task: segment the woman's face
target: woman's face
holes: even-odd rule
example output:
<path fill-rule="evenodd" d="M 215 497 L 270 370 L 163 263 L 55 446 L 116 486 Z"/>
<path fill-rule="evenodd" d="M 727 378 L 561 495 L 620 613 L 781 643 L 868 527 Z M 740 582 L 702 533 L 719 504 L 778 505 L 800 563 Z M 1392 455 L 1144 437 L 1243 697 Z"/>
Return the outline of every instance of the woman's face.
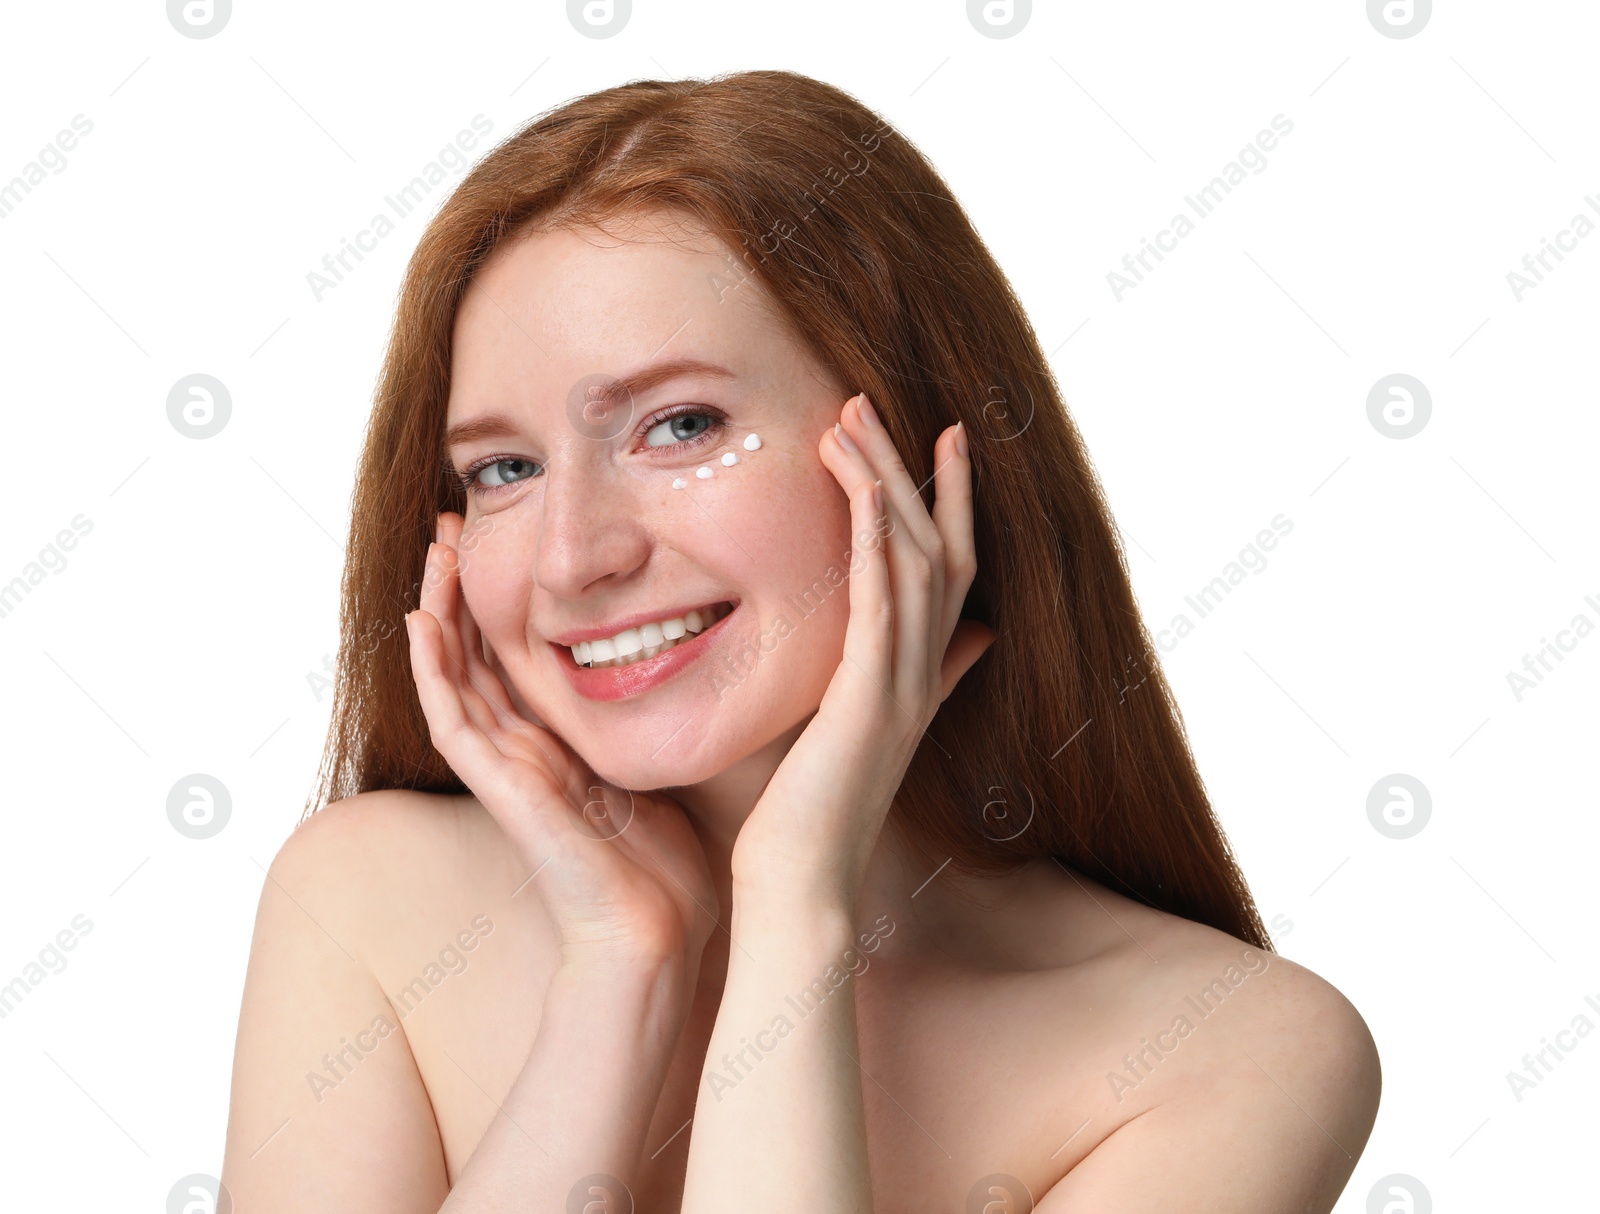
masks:
<path fill-rule="evenodd" d="M 744 263 L 700 229 L 662 226 L 665 218 L 540 234 L 500 247 L 471 283 L 455 321 L 447 426 L 480 423 L 446 451 L 455 471 L 470 474 L 460 554 L 464 599 L 517 698 L 606 778 L 624 787 L 647 789 L 699 783 L 778 738 L 814 713 L 840 660 L 848 615 L 849 511 L 846 495 L 818 457 L 818 439 L 837 419 L 845 398 L 783 323 Z M 617 649 L 662 644 L 656 656 L 579 668 L 568 642 L 621 636 Z"/>

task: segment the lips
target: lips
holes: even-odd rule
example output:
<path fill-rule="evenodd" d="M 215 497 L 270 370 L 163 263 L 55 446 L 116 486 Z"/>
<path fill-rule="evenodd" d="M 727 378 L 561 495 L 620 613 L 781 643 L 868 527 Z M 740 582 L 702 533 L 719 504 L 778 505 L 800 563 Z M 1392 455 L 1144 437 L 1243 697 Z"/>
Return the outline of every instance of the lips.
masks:
<path fill-rule="evenodd" d="M 683 640 L 653 657 L 639 660 L 627 665 L 594 669 L 578 666 L 569 646 L 550 643 L 558 664 L 576 692 L 589 700 L 612 701 L 639 695 L 655 688 L 675 677 L 709 651 L 723 636 L 727 622 L 735 616 L 740 608 L 739 600 L 729 600 L 733 605 L 730 611 L 690 639 Z"/>

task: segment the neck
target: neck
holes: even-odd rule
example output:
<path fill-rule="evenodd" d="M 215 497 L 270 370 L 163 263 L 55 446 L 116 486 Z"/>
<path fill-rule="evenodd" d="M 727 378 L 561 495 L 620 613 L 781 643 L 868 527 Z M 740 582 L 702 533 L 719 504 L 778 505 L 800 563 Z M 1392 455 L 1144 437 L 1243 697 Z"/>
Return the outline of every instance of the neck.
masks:
<path fill-rule="evenodd" d="M 858 904 L 857 938 L 879 936 L 872 957 L 910 957 L 922 947 L 930 930 L 949 931 L 963 915 L 971 896 L 994 895 L 994 882 L 968 878 L 923 857 L 908 839 L 898 814 L 892 811 L 887 817 L 869 862 Z M 782 760 L 805 727 L 809 717 L 772 742 L 704 782 L 661 790 L 682 805 L 705 853 L 719 901 L 718 925 L 709 939 L 700 963 L 697 986 L 714 1003 L 726 984 L 733 902 L 731 859 L 736 837 Z M 893 940 L 882 933 L 886 926 Z"/>

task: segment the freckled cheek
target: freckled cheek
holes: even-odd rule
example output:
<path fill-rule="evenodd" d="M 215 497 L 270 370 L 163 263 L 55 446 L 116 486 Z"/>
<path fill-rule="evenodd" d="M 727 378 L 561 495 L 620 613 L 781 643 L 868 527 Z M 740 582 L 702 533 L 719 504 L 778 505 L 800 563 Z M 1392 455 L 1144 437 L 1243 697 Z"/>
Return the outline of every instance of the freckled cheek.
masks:
<path fill-rule="evenodd" d="M 510 654 L 524 646 L 530 596 L 532 589 L 530 545 L 512 529 L 501 526 L 491 535 L 481 535 L 469 550 L 462 550 L 460 578 L 463 596 L 474 620 L 497 653 Z"/>

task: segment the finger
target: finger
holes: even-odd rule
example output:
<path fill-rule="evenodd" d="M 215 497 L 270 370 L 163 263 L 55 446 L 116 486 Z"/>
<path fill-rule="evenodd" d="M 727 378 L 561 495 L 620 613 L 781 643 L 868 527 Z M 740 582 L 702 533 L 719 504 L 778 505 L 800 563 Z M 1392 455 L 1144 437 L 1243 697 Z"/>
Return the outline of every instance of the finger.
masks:
<path fill-rule="evenodd" d="M 428 613 L 438 628 L 441 675 L 449 680 L 466 713 L 476 726 L 485 731 L 495 730 L 500 724 L 499 713 L 477 688 L 466 666 L 458 623 L 459 580 L 455 573 L 454 550 L 439 541 L 429 544 L 419 609 Z"/>
<path fill-rule="evenodd" d="M 413 676 L 434 747 L 469 786 L 504 821 L 506 807 L 521 804 L 523 791 L 513 776 L 512 764 L 494 745 L 468 711 L 458 684 L 449 677 L 445 664 L 444 634 L 439 621 L 428 611 L 419 609 L 406 616 Z"/>
<path fill-rule="evenodd" d="M 866 394 L 861 392 L 843 409 L 842 426 L 856 441 L 878 476 L 882 477 L 896 524 L 888 554 L 897 607 L 905 628 L 897 647 L 897 681 L 903 693 L 920 705 L 937 684 L 940 657 L 948 640 L 945 622 L 947 594 L 944 541 L 904 463 Z M 939 459 L 939 443 L 935 443 L 935 461 Z"/>
<path fill-rule="evenodd" d="M 976 573 L 977 564 L 975 548 L 970 441 L 963 426 L 959 423 L 944 433 L 936 445 L 935 496 L 932 518 L 943 539 L 945 586 L 944 612 L 936 636 L 943 646 L 948 643 Z M 962 444 L 969 445 L 969 454 L 962 455 Z"/>
<path fill-rule="evenodd" d="M 844 489 L 850 501 L 852 547 L 849 578 L 850 621 L 846 632 L 845 655 L 885 693 L 892 694 L 891 686 L 895 669 L 896 604 L 885 542 L 896 525 L 886 495 L 881 495 L 882 511 L 874 505 L 873 494 L 877 481 L 859 449 L 852 450 L 836 427 L 823 436 L 818 449 L 823 462 Z"/>
<path fill-rule="evenodd" d="M 841 412 L 842 425 L 864 454 L 875 477 L 883 478 L 886 500 L 906 522 L 917 545 L 932 556 L 942 543 L 938 530 L 929 516 L 921 494 L 922 486 L 915 482 L 866 394 L 860 392 Z"/>
<path fill-rule="evenodd" d="M 955 627 L 949 646 L 943 657 L 940 676 L 941 692 L 940 703 L 947 699 L 957 683 L 986 651 L 996 638 L 995 632 L 978 621 L 961 619 Z"/>
<path fill-rule="evenodd" d="M 458 583 L 453 549 L 442 542 L 431 542 L 426 552 L 424 574 L 418 608 L 428 612 L 440 625 L 444 658 L 459 676 L 465 676 L 465 666 L 455 608 Z"/>
<path fill-rule="evenodd" d="M 886 434 L 879 427 L 880 449 L 886 445 L 892 464 L 878 469 L 842 423 L 833 430 L 840 466 L 834 474 L 859 483 L 882 477 L 884 504 L 883 520 L 878 528 L 879 546 L 885 551 L 896 619 L 896 628 L 890 681 L 884 686 L 912 720 L 919 716 L 913 707 L 924 703 L 931 685 L 933 621 L 942 619 L 942 602 L 936 616 L 932 599 L 936 580 L 942 597 L 942 577 L 935 578 L 933 566 L 891 498 L 888 476 L 897 476 L 902 485 L 902 499 L 926 520 L 926 512 Z M 858 397 L 847 403 L 844 416 L 859 425 L 850 406 Z"/>
<path fill-rule="evenodd" d="M 467 601 L 461 575 L 483 535 L 483 530 L 475 526 L 471 533 L 464 533 L 464 518 L 452 511 L 439 514 L 439 532 L 446 549 L 455 556 L 455 580 L 458 588 L 454 609 L 467 680 L 480 692 L 503 726 L 509 724 L 509 719 L 522 716 L 514 705 L 500 676 L 487 661 L 481 632 Z M 471 550 L 463 550 L 463 536 Z"/>

